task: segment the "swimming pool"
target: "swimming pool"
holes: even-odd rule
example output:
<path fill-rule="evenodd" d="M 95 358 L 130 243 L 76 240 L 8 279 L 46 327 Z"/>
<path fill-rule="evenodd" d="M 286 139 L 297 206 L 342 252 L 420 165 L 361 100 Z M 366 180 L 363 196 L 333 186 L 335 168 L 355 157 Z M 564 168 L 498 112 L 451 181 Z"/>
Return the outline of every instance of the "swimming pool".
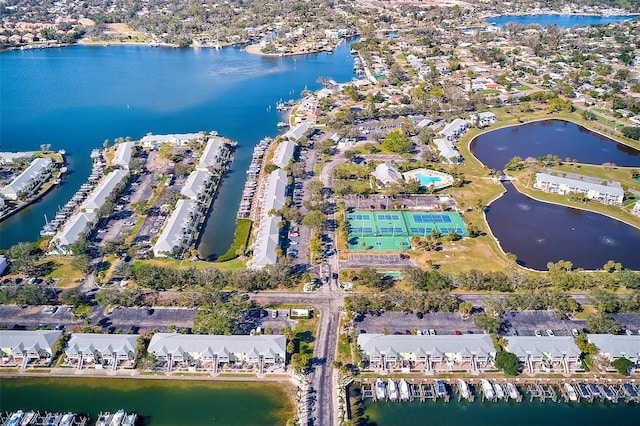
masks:
<path fill-rule="evenodd" d="M 437 176 L 430 176 L 420 173 L 416 173 L 415 176 L 420 182 L 421 186 L 428 186 L 433 183 L 437 183 L 441 182 L 441 178 Z"/>

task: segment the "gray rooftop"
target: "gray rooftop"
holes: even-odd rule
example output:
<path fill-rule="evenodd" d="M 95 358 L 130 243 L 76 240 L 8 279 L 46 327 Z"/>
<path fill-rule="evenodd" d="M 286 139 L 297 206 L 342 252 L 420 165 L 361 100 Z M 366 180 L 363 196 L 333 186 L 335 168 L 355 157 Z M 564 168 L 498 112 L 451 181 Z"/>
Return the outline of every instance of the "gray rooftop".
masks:
<path fill-rule="evenodd" d="M 97 351 L 105 354 L 110 353 L 127 354 L 131 352 L 135 353 L 137 342 L 139 335 L 117 334 L 76 333 L 73 333 L 64 351 L 72 354 L 83 353 L 94 353 Z"/>
<path fill-rule="evenodd" d="M 155 256 L 162 256 L 164 252 L 171 253 L 174 247 L 180 246 L 185 230 L 191 225 L 194 220 L 191 214 L 197 210 L 197 202 L 190 200 L 178 200 L 176 206 L 162 232 L 154 246 L 154 252 Z"/>
<path fill-rule="evenodd" d="M 43 349 L 50 353 L 52 345 L 56 342 L 62 333 L 62 331 L 52 330 L 20 331 L 22 330 L 0 330 L 0 350 L 10 352 L 38 352 Z"/>
<path fill-rule="evenodd" d="M 450 335 L 394 335 L 372 334 L 359 334 L 358 339 L 358 344 L 363 352 L 371 354 L 385 355 L 389 354 L 412 353 L 419 355 L 445 356 L 447 354 L 459 354 L 464 357 L 475 355 L 485 357 L 496 353 L 490 336 L 482 334 Z"/>
<path fill-rule="evenodd" d="M 629 358 L 638 358 L 640 355 L 640 335 L 623 335 L 601 334 L 588 334 L 587 336 L 590 342 L 594 344 L 598 348 L 600 352 L 608 355 L 612 358 L 618 358 L 622 357 Z"/>
<path fill-rule="evenodd" d="M 121 169 L 110 172 L 89 195 L 87 199 L 83 203 L 81 207 L 88 211 L 96 211 L 100 209 L 111 195 L 115 189 L 124 179 L 128 177 L 128 172 Z"/>
<path fill-rule="evenodd" d="M 579 356 L 581 352 L 575 343 L 573 337 L 569 336 L 555 336 L 551 337 L 547 336 L 512 336 L 504 338 L 508 341 L 506 350 L 517 355 L 519 357 L 524 358 L 528 355 L 537 356 L 541 356 L 548 354 L 554 357 L 560 357 L 564 355 L 575 357 Z"/>
<path fill-rule="evenodd" d="M 211 177 L 211 174 L 207 171 L 196 170 L 190 173 L 181 190 L 181 194 L 195 201 L 205 188 Z"/>
<path fill-rule="evenodd" d="M 97 214 L 92 212 L 87 212 L 85 213 L 80 213 L 73 216 L 69 219 L 63 229 L 57 233 L 55 237 L 52 241 L 58 240 L 59 247 L 70 246 L 77 242 L 83 237 L 85 237 L 87 232 L 97 223 Z"/>
<path fill-rule="evenodd" d="M 208 353 L 212 355 L 246 354 L 263 355 L 279 355 L 284 358 L 286 350 L 286 338 L 282 335 L 260 335 L 256 336 L 240 335 L 188 335 L 176 333 L 156 333 L 152 338 L 147 352 L 162 355 L 192 353 Z"/>
<path fill-rule="evenodd" d="M 294 151 L 296 146 L 294 142 L 289 140 L 284 141 L 280 142 L 275 150 L 273 158 L 272 163 L 280 168 L 285 168 L 293 157 Z"/>
<path fill-rule="evenodd" d="M 197 170 L 207 171 L 209 167 L 213 166 L 220 162 L 223 153 L 226 149 L 226 145 L 223 139 L 219 137 L 210 137 L 201 155 L 197 166 Z"/>
<path fill-rule="evenodd" d="M 380 163 L 376 168 L 371 174 L 377 179 L 384 184 L 391 182 L 402 181 L 404 180 L 402 174 L 395 168 L 387 163 Z"/>
<path fill-rule="evenodd" d="M 129 164 L 132 156 L 132 151 L 134 146 L 134 142 L 123 142 L 118 144 L 114 156 L 112 163 L 126 168 Z"/>
<path fill-rule="evenodd" d="M 599 184 L 581 180 L 562 177 L 540 172 L 536 174 L 535 178 L 536 182 L 546 182 L 555 183 L 559 185 L 566 185 L 566 186 L 578 188 L 585 191 L 595 191 L 599 193 L 609 194 L 618 197 L 623 197 L 624 193 L 621 187 L 609 186 Z"/>

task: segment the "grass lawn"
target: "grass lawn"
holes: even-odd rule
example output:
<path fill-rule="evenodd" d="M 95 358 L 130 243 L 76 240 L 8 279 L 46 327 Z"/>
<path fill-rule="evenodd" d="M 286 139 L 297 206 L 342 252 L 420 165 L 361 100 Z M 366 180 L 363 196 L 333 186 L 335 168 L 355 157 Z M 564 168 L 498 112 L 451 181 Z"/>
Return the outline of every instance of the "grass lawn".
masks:
<path fill-rule="evenodd" d="M 298 352 L 302 354 L 312 354 L 315 346 L 315 340 L 317 332 L 317 328 L 319 320 L 317 317 L 319 310 L 314 310 L 315 314 L 313 318 L 307 319 L 297 319 L 294 329 L 294 337 L 298 342 Z"/>
<path fill-rule="evenodd" d="M 249 219 L 238 219 L 236 223 L 236 228 L 233 242 L 226 253 L 219 257 L 218 262 L 225 262 L 236 258 L 240 255 L 237 253 L 241 250 L 243 253 L 247 246 L 252 225 L 252 221 Z"/>
<path fill-rule="evenodd" d="M 46 277 L 49 278 L 58 279 L 57 287 L 62 288 L 74 287 L 83 281 L 85 273 L 74 269 L 71 265 L 72 258 L 65 256 L 49 256 L 43 262 L 53 262 L 55 265 L 55 269 Z"/>
<path fill-rule="evenodd" d="M 199 269 L 210 267 L 214 267 L 220 270 L 235 270 L 245 268 L 245 262 L 239 258 L 225 262 L 216 263 L 200 261 L 194 262 L 186 260 L 181 260 L 166 258 L 153 258 L 155 259 L 139 260 L 134 261 L 134 266 L 139 262 L 141 262 L 163 266 L 169 266 L 175 268 L 185 269 L 189 267 L 195 267 Z"/>

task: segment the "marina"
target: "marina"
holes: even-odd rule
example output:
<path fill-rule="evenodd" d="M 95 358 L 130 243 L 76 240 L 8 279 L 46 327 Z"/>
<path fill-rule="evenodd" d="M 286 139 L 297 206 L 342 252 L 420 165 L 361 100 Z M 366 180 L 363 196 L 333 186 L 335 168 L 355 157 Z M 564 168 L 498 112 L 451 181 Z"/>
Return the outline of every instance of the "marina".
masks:
<path fill-rule="evenodd" d="M 29 411 L 17 410 L 17 411 L 5 413 L 0 413 L 0 425 L 5 426 L 84 426 L 91 425 L 89 416 L 72 413 L 64 413 L 46 412 L 42 413 L 35 411 Z M 112 426 L 128 426 L 128 424 L 122 423 L 117 423 Z M 134 422 L 129 425 L 135 425 L 135 414 L 131 414 L 134 416 Z"/>
<path fill-rule="evenodd" d="M 390 378 L 385 381 L 379 378 L 372 384 L 368 379 L 364 379 L 359 382 L 361 399 L 370 399 L 374 402 L 384 401 L 397 402 L 405 402 L 417 400 L 424 402 L 428 400 L 450 402 L 450 392 L 457 395 L 457 402 L 463 401 L 474 402 L 474 396 L 479 395 L 482 401 L 497 402 L 502 401 L 506 402 L 511 401 L 519 403 L 523 401 L 523 393 L 529 395 L 529 402 L 536 400 L 568 403 L 584 401 L 590 403 L 596 401 L 614 403 L 622 402 L 627 403 L 640 403 L 640 387 L 633 381 L 600 383 L 594 382 L 564 382 L 539 379 L 517 379 L 513 381 L 493 379 L 436 379 L 432 380 L 406 379 L 395 380 Z"/>
<path fill-rule="evenodd" d="M 269 137 L 264 137 L 254 148 L 251 162 L 246 172 L 247 176 L 243 190 L 239 208 L 237 214 L 237 219 L 245 219 L 250 218 L 255 221 L 256 209 L 253 207 L 260 203 L 254 203 L 254 197 L 260 184 L 260 176 L 263 166 L 263 161 L 266 153 L 269 147 L 274 140 Z"/>

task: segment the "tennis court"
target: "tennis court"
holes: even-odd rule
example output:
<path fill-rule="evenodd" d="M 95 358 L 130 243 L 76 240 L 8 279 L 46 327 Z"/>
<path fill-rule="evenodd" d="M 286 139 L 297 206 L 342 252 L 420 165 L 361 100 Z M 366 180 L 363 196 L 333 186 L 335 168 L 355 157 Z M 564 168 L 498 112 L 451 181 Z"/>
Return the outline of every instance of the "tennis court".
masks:
<path fill-rule="evenodd" d="M 446 235 L 453 231 L 461 236 L 468 236 L 466 228 L 462 219 L 458 213 L 452 212 L 440 212 L 436 213 L 423 211 L 356 211 L 347 213 L 346 218 L 348 233 L 348 244 L 350 250 L 370 250 L 391 251 L 406 250 L 411 249 L 409 238 L 413 236 Z"/>

